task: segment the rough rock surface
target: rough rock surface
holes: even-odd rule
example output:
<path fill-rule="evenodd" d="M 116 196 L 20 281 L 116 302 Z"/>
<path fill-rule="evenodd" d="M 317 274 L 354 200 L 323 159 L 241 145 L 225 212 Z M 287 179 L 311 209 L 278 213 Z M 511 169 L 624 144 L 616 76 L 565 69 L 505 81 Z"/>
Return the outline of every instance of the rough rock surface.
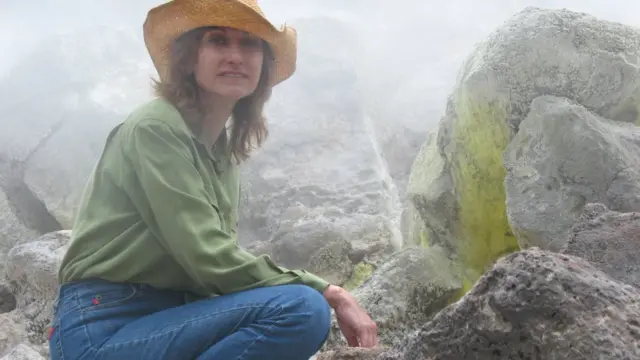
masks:
<path fill-rule="evenodd" d="M 0 357 L 0 360 L 45 360 L 45 358 L 38 352 L 32 348 L 24 344 L 20 344 L 12 349 L 12 350 L 3 357 Z"/>
<path fill-rule="evenodd" d="M 6 313 L 11 311 L 15 309 L 16 305 L 16 299 L 12 292 L 6 284 L 0 283 L 0 314 Z"/>
<path fill-rule="evenodd" d="M 349 238 L 332 223 L 317 221 L 313 222 L 307 221 L 288 227 L 282 228 L 275 234 L 272 243 L 254 243 L 253 252 L 270 253 L 273 260 L 290 268 L 301 268 L 306 269 L 334 284 L 343 284 L 351 277 L 354 267 L 350 256 L 354 250 Z"/>
<path fill-rule="evenodd" d="M 53 308 L 53 302 L 57 295 L 58 287 L 57 270 L 69 240 L 70 231 L 60 231 L 53 233 L 46 234 L 35 241 L 26 243 L 15 247 L 9 252 L 6 267 L 6 272 L 9 286 L 17 301 L 16 311 L 25 322 L 29 340 L 36 345 L 46 341 L 47 326 L 50 320 Z"/>
<path fill-rule="evenodd" d="M 437 133 L 431 133 L 420 150 L 414 162 L 410 176 L 407 191 L 407 198 L 411 205 L 405 208 L 406 224 L 406 243 L 428 245 L 431 241 L 435 241 L 440 245 L 447 247 L 450 251 L 455 251 L 450 242 L 442 241 L 451 237 L 451 219 L 455 218 L 453 197 L 451 195 L 454 190 L 450 175 L 445 167 L 446 163 L 440 152 L 437 142 Z M 423 219 L 430 219 L 427 227 Z M 432 217 L 431 214 L 440 214 L 436 217 Z"/>
<path fill-rule="evenodd" d="M 633 285 L 640 288 L 640 213 L 636 212 L 630 213 L 623 213 L 612 211 L 602 204 L 587 204 L 582 215 L 572 228 L 568 241 L 561 253 L 577 256 L 587 260 L 595 266 L 616 280 Z"/>
<path fill-rule="evenodd" d="M 380 348 L 382 347 L 372 349 L 358 348 L 344 347 L 318 354 L 313 360 L 376 360 L 377 357 L 385 351 L 385 348 Z"/>
<path fill-rule="evenodd" d="M 512 230 L 516 233 L 521 247 L 535 246 L 557 252 L 565 243 L 572 225 L 579 217 L 585 204 L 595 202 L 604 204 L 613 210 L 627 212 L 635 210 L 640 211 L 640 128 L 634 124 L 610 120 L 597 115 L 565 98 L 550 96 L 542 96 L 533 100 L 527 117 L 520 123 L 518 132 L 505 151 L 504 162 L 507 173 L 505 183 L 507 198 L 507 211 Z"/>
<path fill-rule="evenodd" d="M 583 259 L 532 248 L 506 256 L 497 262 L 493 269 L 484 275 L 464 298 L 440 312 L 418 332 L 380 358 L 385 360 L 520 359 L 632 360 L 640 358 L 640 289 L 613 279 Z"/>
<path fill-rule="evenodd" d="M 436 142 L 437 148 L 429 151 L 431 163 L 414 164 L 414 172 L 434 168 L 443 169 L 433 173 L 428 188 L 420 191 L 429 195 L 412 199 L 430 233 L 432 243 L 451 244 L 466 267 L 466 276 L 473 282 L 490 267 L 497 258 L 520 248 L 507 218 L 503 153 L 517 132 L 534 99 L 544 95 L 550 95 L 567 98 L 605 118 L 620 122 L 633 123 L 639 119 L 637 105 L 640 80 L 637 60 L 640 53 L 640 29 L 599 19 L 589 15 L 565 10 L 551 10 L 528 7 L 513 16 L 477 46 L 462 66 L 439 127 Z M 580 173 L 565 173 L 565 177 L 579 177 Z M 447 227 L 445 233 L 441 231 L 444 223 Z M 532 211 L 546 211 L 542 208 Z"/>
<path fill-rule="evenodd" d="M 13 200 L 19 198 L 19 194 L 13 193 L 11 201 L 5 194 L 4 189 L 15 190 L 9 187 L 10 182 L 0 173 L 0 282 L 4 276 L 4 265 L 6 255 L 13 246 L 28 239 L 33 239 L 37 237 L 38 232 L 28 227 L 21 219 L 21 211 L 20 204 L 16 204 Z M 2 159 L 0 156 L 0 169 L 2 169 Z"/>
<path fill-rule="evenodd" d="M 27 332 L 22 321 L 16 313 L 4 313 L 0 315 L 0 337 L 0 357 L 4 356 L 14 348 L 27 339 Z"/>
<path fill-rule="evenodd" d="M 384 264 L 375 270 L 370 278 L 352 292 L 377 324 L 380 343 L 385 346 L 390 346 L 402 339 L 410 332 L 417 329 L 439 311 L 448 305 L 461 289 L 461 280 L 454 275 L 458 273 L 453 262 L 447 258 L 446 251 L 436 246 L 425 248 L 415 246 L 406 248 L 392 255 L 385 260 Z M 325 348 L 330 349 L 346 344 L 335 319 Z"/>

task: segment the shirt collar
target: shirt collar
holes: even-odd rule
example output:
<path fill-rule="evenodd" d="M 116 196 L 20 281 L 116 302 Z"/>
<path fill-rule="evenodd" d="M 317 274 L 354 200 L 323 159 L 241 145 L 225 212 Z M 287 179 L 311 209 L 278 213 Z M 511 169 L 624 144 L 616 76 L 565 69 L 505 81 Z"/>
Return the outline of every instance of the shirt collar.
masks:
<path fill-rule="evenodd" d="M 226 126 L 221 132 L 218 138 L 214 144 L 213 143 L 213 148 L 208 147 L 206 141 L 205 141 L 201 131 L 199 131 L 185 122 L 185 124 L 192 138 L 204 148 L 211 159 L 218 162 L 221 162 L 228 158 L 228 129 Z"/>
<path fill-rule="evenodd" d="M 229 160 L 228 137 L 228 128 L 225 126 L 219 137 L 214 145 L 214 149 L 208 147 L 205 142 L 201 131 L 198 130 L 197 127 L 191 126 L 181 114 L 179 116 L 179 123 L 186 128 L 191 137 L 205 149 L 208 155 L 214 162 L 223 163 Z M 175 108 L 176 107 L 163 98 L 158 99 L 167 103 Z"/>

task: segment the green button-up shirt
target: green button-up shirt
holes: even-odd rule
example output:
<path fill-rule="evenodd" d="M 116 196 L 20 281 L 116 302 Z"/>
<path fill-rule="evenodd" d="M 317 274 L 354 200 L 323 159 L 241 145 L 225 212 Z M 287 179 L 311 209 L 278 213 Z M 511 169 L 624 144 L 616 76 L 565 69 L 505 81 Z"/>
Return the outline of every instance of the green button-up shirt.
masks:
<path fill-rule="evenodd" d="M 156 99 L 135 110 L 125 121 L 114 128 L 107 138 L 105 147 L 87 184 L 74 221 L 71 241 L 58 273 L 61 284 L 94 277 L 117 282 L 145 283 L 158 288 L 190 291 L 202 296 L 219 295 L 262 286 L 296 283 L 306 284 L 321 292 L 328 286 L 327 282 L 303 270 L 290 270 L 277 266 L 267 255 L 255 256 L 245 251 L 238 245 L 236 235 L 239 193 L 239 174 L 237 166 L 228 154 L 227 136 L 224 131 L 213 150 L 206 148 L 195 133 L 187 126 L 179 112 L 165 100 Z"/>

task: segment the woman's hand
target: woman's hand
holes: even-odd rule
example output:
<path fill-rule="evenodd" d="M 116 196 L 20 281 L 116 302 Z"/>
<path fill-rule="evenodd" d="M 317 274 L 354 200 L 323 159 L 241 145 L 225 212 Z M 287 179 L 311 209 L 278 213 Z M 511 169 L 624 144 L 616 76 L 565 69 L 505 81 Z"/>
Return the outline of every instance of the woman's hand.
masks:
<path fill-rule="evenodd" d="M 344 289 L 334 285 L 330 285 L 324 292 L 324 295 L 330 305 L 335 311 L 340 329 L 345 337 L 349 346 L 356 347 L 371 348 L 376 346 L 378 341 L 376 325 L 363 308 L 359 304 L 353 295 Z"/>

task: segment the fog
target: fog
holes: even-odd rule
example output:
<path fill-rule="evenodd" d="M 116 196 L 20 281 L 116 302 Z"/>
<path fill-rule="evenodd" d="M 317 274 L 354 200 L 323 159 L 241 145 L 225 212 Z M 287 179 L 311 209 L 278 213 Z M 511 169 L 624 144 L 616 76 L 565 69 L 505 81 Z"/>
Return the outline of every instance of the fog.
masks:
<path fill-rule="evenodd" d="M 321 181 L 329 189 L 342 182 L 345 188 L 368 181 L 389 183 L 396 205 L 383 205 L 399 210 L 412 162 L 429 131 L 433 130 L 443 114 L 460 66 L 476 44 L 513 15 L 528 6 L 559 8 L 588 13 L 602 19 L 640 26 L 640 3 L 627 0 L 490 0 L 486 1 L 458 0 L 441 1 L 407 0 L 261 0 L 260 5 L 276 27 L 286 22 L 298 30 L 298 70 L 291 79 L 276 88 L 267 109 L 271 133 L 266 152 L 277 162 L 283 163 L 287 153 L 278 149 L 278 144 L 289 147 L 297 168 L 278 172 L 284 188 Z M 50 191 L 58 203 L 52 205 L 41 199 L 54 214 L 59 206 L 66 213 L 55 217 L 68 219 L 84 181 L 103 145 L 103 140 L 111 127 L 151 94 L 149 79 L 155 72 L 142 41 L 142 26 L 148 9 L 163 2 L 148 0 L 42 0 L 18 1 L 0 0 L 0 47 L 4 50 L 0 59 L 0 108 L 3 130 L 0 134 L 0 159 L 10 159 L 37 170 L 27 171 L 25 181 L 42 182 L 39 197 Z M 277 183 L 266 175 L 274 173 L 270 164 L 259 177 L 273 186 Z M 303 148 L 307 149 L 311 163 L 299 156 Z M 38 165 L 29 165 L 33 154 L 39 155 Z M 71 155 L 74 160 L 71 166 L 66 161 Z"/>
<path fill-rule="evenodd" d="M 357 68 L 364 72 L 363 88 L 371 94 L 363 94 L 365 99 L 381 106 L 378 97 L 392 96 L 395 108 L 381 108 L 376 111 L 408 114 L 409 112 L 432 124 L 436 122 L 460 64 L 469 53 L 474 45 L 514 13 L 526 6 L 537 6 L 551 8 L 563 8 L 588 13 L 604 19 L 640 26 L 640 3 L 626 0 L 493 0 L 483 1 L 461 0 L 437 1 L 411 0 L 341 0 L 261 0 L 260 4 L 269 18 L 277 25 L 297 18 L 327 15 L 346 20 L 359 32 L 362 51 L 352 56 Z M 26 1 L 4 0 L 0 6 L 0 47 L 4 50 L 0 60 L 0 77 L 5 75 L 33 51 L 47 44 L 50 35 L 71 30 L 86 28 L 88 32 L 97 24 L 129 28 L 141 38 L 141 26 L 149 7 L 163 3 L 159 1 L 99 0 L 90 2 L 78 0 L 32 0 Z M 329 46 L 316 51 L 331 53 L 331 43 L 342 41 L 338 36 L 323 42 Z M 399 94 L 385 94 L 385 90 L 400 85 L 405 89 Z M 101 42 L 101 34 L 95 34 L 95 42 Z M 301 42 L 309 34 L 301 33 Z M 312 34 L 315 39 L 323 34 Z"/>
<path fill-rule="evenodd" d="M 375 55 L 388 71 L 392 73 L 394 68 L 404 68 L 413 60 L 412 56 L 422 59 L 426 57 L 436 62 L 444 60 L 456 62 L 469 51 L 471 46 L 514 13 L 526 6 L 537 6 L 551 8 L 565 8 L 575 11 L 586 12 L 604 19 L 640 26 L 640 3 L 624 0 L 491 0 L 483 1 L 461 0 L 437 1 L 413 0 L 352 0 L 348 1 L 332 0 L 260 0 L 260 4 L 267 15 L 274 23 L 278 24 L 297 17 L 328 15 L 349 19 L 367 38 L 376 49 Z M 0 45 L 4 50 L 0 62 L 0 72 L 5 73 L 23 56 L 53 33 L 100 24 L 119 26 L 126 25 L 140 32 L 148 8 L 163 2 L 148 0 L 98 0 L 89 2 L 78 0 L 5 0 L 0 3 Z M 428 64 L 414 64 L 415 68 L 427 68 Z"/>

